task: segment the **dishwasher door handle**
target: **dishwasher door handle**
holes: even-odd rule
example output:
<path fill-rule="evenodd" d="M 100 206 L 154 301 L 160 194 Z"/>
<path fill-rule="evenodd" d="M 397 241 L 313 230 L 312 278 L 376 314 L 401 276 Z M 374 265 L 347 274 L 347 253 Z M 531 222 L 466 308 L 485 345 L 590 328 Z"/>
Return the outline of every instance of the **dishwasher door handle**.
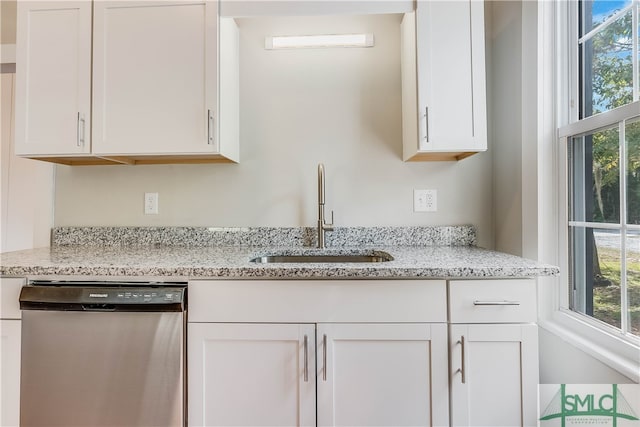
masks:
<path fill-rule="evenodd" d="M 83 311 L 91 311 L 108 312 L 112 312 L 116 311 L 116 306 L 113 304 L 82 304 L 82 307 Z"/>

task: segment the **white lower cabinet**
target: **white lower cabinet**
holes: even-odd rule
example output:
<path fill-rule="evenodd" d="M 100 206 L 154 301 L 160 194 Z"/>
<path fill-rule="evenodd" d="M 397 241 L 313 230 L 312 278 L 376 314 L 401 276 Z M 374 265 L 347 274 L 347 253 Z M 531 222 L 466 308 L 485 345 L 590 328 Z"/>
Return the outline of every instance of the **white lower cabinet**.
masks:
<path fill-rule="evenodd" d="M 536 318 L 536 299 L 535 284 L 534 280 L 467 280 L 469 281 L 449 281 L 449 342 L 451 402 L 451 425 L 455 427 L 472 426 L 511 427 L 532 427 L 537 425 L 537 388 L 539 380 L 537 327 L 534 323 Z"/>
<path fill-rule="evenodd" d="M 315 425 L 315 325 L 305 324 L 247 324 L 193 323 L 189 326 L 189 426 L 311 426 Z"/>
<path fill-rule="evenodd" d="M 446 346 L 446 324 L 317 324 L 317 400 L 318 426 L 447 426 L 447 379 L 444 373 L 447 367 Z"/>
<path fill-rule="evenodd" d="M 1 341 L 0 346 L 0 382 L 1 386 L 0 397 L 0 425 L 4 427 L 15 426 L 19 426 L 20 398 L 20 354 L 21 332 L 21 320 L 3 320 L 0 320 Z"/>
<path fill-rule="evenodd" d="M 501 427 L 536 426 L 538 371 L 537 338 L 537 325 L 502 324 L 498 325 L 470 324 L 468 325 L 451 325 L 450 330 L 451 378 L 451 414 L 452 426 L 484 426 Z"/>
<path fill-rule="evenodd" d="M 435 280 L 426 285 L 418 281 L 259 281 L 194 281 L 189 283 L 188 365 L 189 426 L 424 426 L 443 427 L 449 425 L 448 365 L 446 311 L 446 282 Z"/>
<path fill-rule="evenodd" d="M 475 426 L 508 427 L 536 425 L 538 370 L 535 282 L 531 280 L 474 280 L 445 282 L 441 280 L 311 281 L 194 281 L 189 283 L 188 372 L 189 426 Z"/>
<path fill-rule="evenodd" d="M 0 426 L 6 427 L 19 426 L 20 410 L 20 368 L 21 346 L 21 313 L 19 307 L 19 296 L 20 290 L 24 283 L 24 279 L 18 278 L 0 278 L 0 403 Z"/>
<path fill-rule="evenodd" d="M 194 426 L 423 426 L 447 425 L 446 324 L 253 324 L 192 323 L 189 327 L 189 425 Z"/>

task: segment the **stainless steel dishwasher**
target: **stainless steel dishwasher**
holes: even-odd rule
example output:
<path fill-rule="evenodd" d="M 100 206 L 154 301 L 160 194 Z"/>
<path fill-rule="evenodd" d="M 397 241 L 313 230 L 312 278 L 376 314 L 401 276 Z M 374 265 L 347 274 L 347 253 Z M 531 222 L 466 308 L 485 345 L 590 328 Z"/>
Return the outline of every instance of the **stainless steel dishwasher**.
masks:
<path fill-rule="evenodd" d="M 21 289 L 22 330 L 20 416 L 22 426 L 106 426 L 186 426 L 185 369 L 186 284 L 89 282 L 39 282 L 31 283 Z"/>

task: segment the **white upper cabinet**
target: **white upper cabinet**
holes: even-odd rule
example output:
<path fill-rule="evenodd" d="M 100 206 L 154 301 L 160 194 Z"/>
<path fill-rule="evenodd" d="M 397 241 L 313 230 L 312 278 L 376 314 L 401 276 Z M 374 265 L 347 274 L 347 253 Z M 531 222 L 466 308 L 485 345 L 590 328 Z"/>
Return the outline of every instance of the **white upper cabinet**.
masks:
<path fill-rule="evenodd" d="M 71 2 L 67 1 L 19 1 L 17 7 L 16 90 L 15 106 L 16 110 L 15 151 L 17 155 L 28 155 L 45 156 L 60 155 L 81 156 L 90 152 L 91 100 L 91 3 L 86 1 Z"/>
<path fill-rule="evenodd" d="M 117 163 L 175 163 L 221 161 L 239 161 L 238 138 L 238 30 L 233 18 L 219 18 L 217 0 L 196 0 L 110 1 L 90 2 L 20 2 L 18 20 L 19 36 L 16 147 L 17 154 L 68 164 Z"/>
<path fill-rule="evenodd" d="M 403 160 L 459 160 L 487 148 L 486 91 L 484 5 L 482 1 L 432 1 L 418 0 L 415 12 L 405 14 L 402 24 L 402 49 L 403 149 Z"/>
<path fill-rule="evenodd" d="M 218 25 L 217 1 L 184 2 L 170 1 L 111 2 L 107 1 L 95 2 L 93 36 L 94 53 L 93 96 L 94 123 L 93 128 L 94 153 L 103 156 L 151 155 L 219 153 L 221 146 L 217 133 L 219 122 L 217 85 Z"/>

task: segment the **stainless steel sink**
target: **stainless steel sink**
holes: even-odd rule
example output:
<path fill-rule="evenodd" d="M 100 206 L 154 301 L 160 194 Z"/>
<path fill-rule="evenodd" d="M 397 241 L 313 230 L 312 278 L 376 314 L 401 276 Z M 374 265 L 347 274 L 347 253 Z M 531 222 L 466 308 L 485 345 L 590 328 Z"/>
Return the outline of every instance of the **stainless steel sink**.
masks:
<path fill-rule="evenodd" d="M 279 255 L 270 255 L 251 258 L 251 262 L 260 263 L 371 263 L 386 262 L 394 259 L 391 255 L 384 253 L 377 253 L 375 254 L 341 254 L 337 255 L 325 254 Z"/>

